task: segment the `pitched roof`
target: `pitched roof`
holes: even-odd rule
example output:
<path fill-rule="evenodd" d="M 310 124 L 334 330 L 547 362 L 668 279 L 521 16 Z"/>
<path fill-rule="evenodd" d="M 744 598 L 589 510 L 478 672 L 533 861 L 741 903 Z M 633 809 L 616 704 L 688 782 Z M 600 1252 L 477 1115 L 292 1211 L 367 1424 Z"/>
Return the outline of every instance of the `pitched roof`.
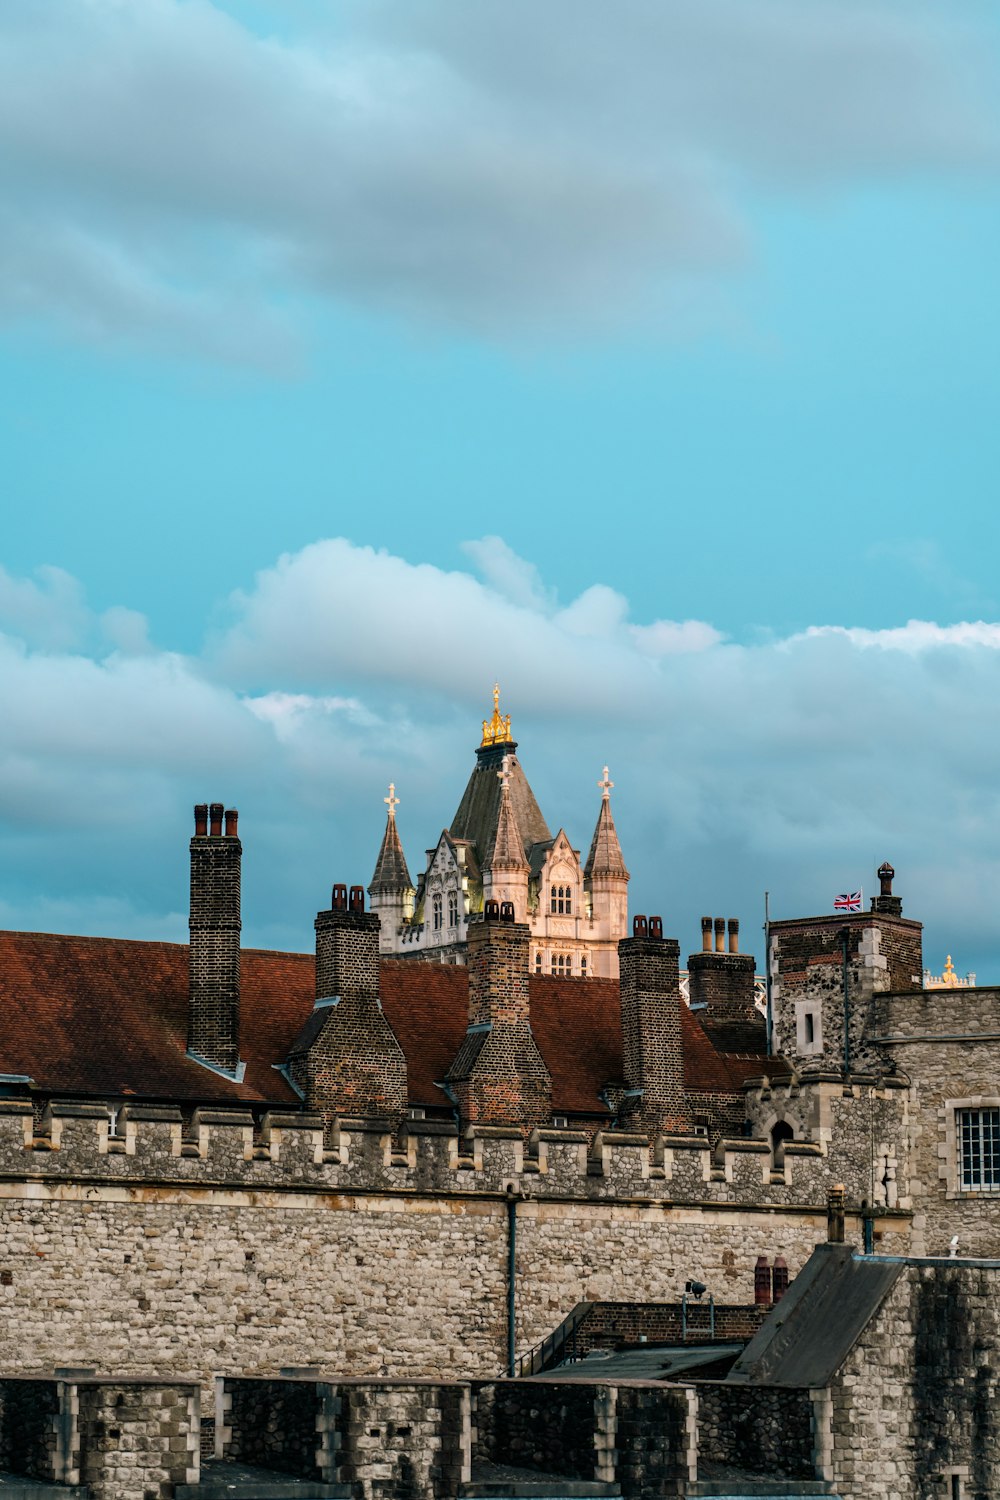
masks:
<path fill-rule="evenodd" d="M 0 1073 L 29 1076 L 40 1092 L 111 1097 L 131 1095 L 185 1101 L 294 1103 L 298 1098 L 278 1070 L 313 1013 L 315 965 L 313 955 L 244 949 L 241 956 L 241 1056 L 247 1064 L 243 1083 L 234 1082 L 194 1062 L 185 1055 L 189 950 L 182 944 L 9 932 L 0 934 Z M 621 1082 L 623 1073 L 620 1001 L 618 981 L 531 975 L 529 981 L 532 1029 L 551 1076 L 554 1112 L 602 1114 L 601 1090 Z M 440 1086 L 465 1037 L 468 1017 L 468 970 L 462 967 L 400 960 L 381 961 L 381 1006 L 407 1058 L 410 1103 L 444 1108 L 449 1100 Z M 681 1013 L 686 1087 L 701 1092 L 735 1092 L 742 1082 L 738 1060 L 722 1058 L 684 1004 Z M 763 1071 L 760 1059 L 753 1059 L 750 1071 Z"/>
<path fill-rule="evenodd" d="M 393 812 L 389 811 L 382 843 L 371 882 L 368 888 L 369 895 L 375 892 L 399 892 L 413 889 Z"/>
<path fill-rule="evenodd" d="M 481 748 L 477 752 L 477 761 L 449 830 L 454 839 L 469 839 L 475 846 L 481 866 L 489 862 L 496 834 L 501 804 L 501 787 L 498 775 L 505 753 L 508 757 L 510 793 L 514 816 L 525 854 L 533 844 L 548 841 L 552 836 L 516 756 L 516 743 L 510 742 Z"/>
<path fill-rule="evenodd" d="M 604 795 L 584 871 L 585 876 L 588 880 L 595 874 L 609 875 L 629 879 L 610 807 L 610 798 Z"/>

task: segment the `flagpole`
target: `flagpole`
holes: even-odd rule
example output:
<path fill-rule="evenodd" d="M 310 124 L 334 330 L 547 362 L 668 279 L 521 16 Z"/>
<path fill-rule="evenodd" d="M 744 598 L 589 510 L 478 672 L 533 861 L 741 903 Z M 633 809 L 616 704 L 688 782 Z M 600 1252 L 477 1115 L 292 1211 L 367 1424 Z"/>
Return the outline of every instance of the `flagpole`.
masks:
<path fill-rule="evenodd" d="M 764 897 L 765 972 L 766 1013 L 766 1043 L 768 1056 L 773 1055 L 773 1024 L 770 946 L 769 892 L 765 890 Z"/>

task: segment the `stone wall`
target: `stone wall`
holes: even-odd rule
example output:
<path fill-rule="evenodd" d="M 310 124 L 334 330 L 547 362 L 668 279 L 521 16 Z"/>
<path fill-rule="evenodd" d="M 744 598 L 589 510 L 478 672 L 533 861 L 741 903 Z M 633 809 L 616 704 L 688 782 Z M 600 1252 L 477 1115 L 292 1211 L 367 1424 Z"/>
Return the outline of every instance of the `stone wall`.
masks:
<path fill-rule="evenodd" d="M 217 1434 L 219 1457 L 274 1470 L 305 1480 L 329 1481 L 334 1471 L 336 1445 L 329 1436 L 340 1407 L 325 1384 L 309 1380 L 220 1380 L 219 1403 L 222 1429 Z"/>
<path fill-rule="evenodd" d="M 0 1470 L 51 1482 L 61 1477 L 58 1450 L 58 1427 L 59 1397 L 55 1381 L 29 1380 L 0 1380 Z"/>
<path fill-rule="evenodd" d="M 697 1385 L 697 1423 L 700 1472 L 705 1460 L 737 1468 L 749 1474 L 770 1478 L 811 1479 L 815 1478 L 812 1399 L 808 1390 L 770 1385 L 759 1387 L 699 1381 Z"/>
<path fill-rule="evenodd" d="M 829 1400 L 829 1452 L 827 1475 L 846 1500 L 920 1500 L 947 1492 L 942 1475 L 962 1473 L 964 1500 L 986 1500 L 1000 1494 L 1000 1423 L 997 1412 L 998 1348 L 1000 1344 L 1000 1266 L 955 1260 L 908 1264 L 831 1384 Z"/>
<path fill-rule="evenodd" d="M 340 1406 L 337 1428 L 339 1444 L 337 1479 L 352 1486 L 354 1496 L 367 1500 L 450 1500 L 470 1477 L 471 1445 L 471 1404 L 469 1387 L 455 1382 L 381 1381 L 368 1383 L 342 1382 L 336 1387 Z"/>
<path fill-rule="evenodd" d="M 145 1500 L 172 1497 L 176 1485 L 196 1482 L 199 1474 L 199 1406 L 197 1389 L 152 1381 L 141 1384 L 104 1381 L 79 1383 L 68 1399 L 69 1410 L 75 1417 L 79 1444 L 76 1471 L 66 1476 L 70 1482 L 87 1485 L 91 1500 L 119 1500 L 142 1496 Z"/>
<path fill-rule="evenodd" d="M 474 1461 L 508 1465 L 572 1479 L 588 1481 L 603 1477 L 596 1472 L 595 1434 L 608 1424 L 609 1395 L 607 1387 L 566 1382 L 533 1380 L 529 1382 L 511 1382 L 479 1388 L 476 1400 Z"/>
<path fill-rule="evenodd" d="M 0 1108 L 0 1370 L 37 1371 L 74 1361 L 111 1373 L 197 1373 L 207 1388 L 214 1374 L 278 1374 L 283 1367 L 313 1363 L 336 1375 L 468 1377 L 497 1373 L 506 1363 L 508 1185 L 517 1196 L 515 1345 L 522 1354 L 550 1333 L 579 1301 L 678 1301 L 687 1278 L 703 1280 L 719 1302 L 751 1302 L 755 1259 L 783 1255 L 793 1276 L 826 1231 L 826 1177 L 821 1157 L 787 1161 L 780 1182 L 771 1181 L 769 1151 L 758 1142 L 734 1142 L 713 1153 L 703 1139 L 660 1141 L 602 1133 L 590 1150 L 584 1136 L 548 1130 L 527 1146 L 517 1133 L 493 1129 L 462 1137 L 428 1124 L 397 1148 L 382 1127 L 342 1121 L 327 1150 L 318 1118 L 273 1115 L 258 1128 L 250 1118 L 201 1112 L 184 1121 L 176 1110 L 146 1106 L 125 1110 L 115 1138 L 100 1106 L 53 1106 L 38 1135 L 29 1106 L 7 1101 Z M 884 1250 L 905 1251 L 908 1217 L 897 1213 L 878 1220 Z M 858 1217 L 848 1215 L 848 1238 L 860 1244 Z"/>
<path fill-rule="evenodd" d="M 1000 1256 L 1000 1192 L 963 1191 L 960 1173 L 960 1142 L 956 1124 L 956 1110 L 1000 1108 L 1000 990 L 977 988 L 879 996 L 875 1020 L 880 1043 L 909 1083 L 908 1116 L 911 1145 L 902 1189 L 915 1209 L 913 1252 L 932 1255 L 947 1254 L 952 1238 L 957 1235 L 960 1256 Z"/>

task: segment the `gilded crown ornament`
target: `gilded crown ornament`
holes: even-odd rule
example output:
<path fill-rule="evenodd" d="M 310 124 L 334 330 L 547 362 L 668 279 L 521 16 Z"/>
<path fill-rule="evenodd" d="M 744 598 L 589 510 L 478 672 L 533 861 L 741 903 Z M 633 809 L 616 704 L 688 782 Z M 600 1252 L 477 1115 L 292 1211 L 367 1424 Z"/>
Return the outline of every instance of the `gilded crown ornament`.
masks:
<path fill-rule="evenodd" d="M 493 691 L 493 714 L 490 720 L 484 719 L 482 723 L 483 735 L 480 748 L 492 745 L 513 743 L 510 714 L 501 715 L 499 709 L 500 688 L 497 682 Z"/>

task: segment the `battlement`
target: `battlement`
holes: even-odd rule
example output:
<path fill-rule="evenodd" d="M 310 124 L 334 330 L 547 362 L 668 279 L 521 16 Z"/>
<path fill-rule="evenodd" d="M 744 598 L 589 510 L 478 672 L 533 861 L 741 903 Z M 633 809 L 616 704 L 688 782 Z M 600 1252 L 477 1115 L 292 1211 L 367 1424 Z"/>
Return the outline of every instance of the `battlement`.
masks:
<path fill-rule="evenodd" d="M 116 1111 L 96 1102 L 51 1101 L 38 1119 L 28 1101 L 0 1099 L 0 1175 L 9 1182 L 24 1178 L 85 1192 L 91 1184 L 107 1184 L 129 1198 L 133 1190 L 199 1189 L 236 1195 L 261 1192 L 465 1197 L 479 1195 L 578 1201 L 624 1201 L 821 1208 L 837 1175 L 828 1139 L 799 1139 L 785 1143 L 777 1159 L 770 1137 L 722 1139 L 713 1147 L 707 1137 L 601 1131 L 591 1140 L 583 1131 L 538 1128 L 526 1138 L 517 1128 L 473 1125 L 462 1134 L 451 1121 L 407 1121 L 395 1135 L 388 1120 L 339 1118 L 327 1134 L 317 1114 L 270 1111 L 258 1122 L 248 1110 L 197 1109 L 186 1116 L 175 1106 L 134 1104 Z M 769 1090 L 757 1087 L 758 1114 Z"/>

